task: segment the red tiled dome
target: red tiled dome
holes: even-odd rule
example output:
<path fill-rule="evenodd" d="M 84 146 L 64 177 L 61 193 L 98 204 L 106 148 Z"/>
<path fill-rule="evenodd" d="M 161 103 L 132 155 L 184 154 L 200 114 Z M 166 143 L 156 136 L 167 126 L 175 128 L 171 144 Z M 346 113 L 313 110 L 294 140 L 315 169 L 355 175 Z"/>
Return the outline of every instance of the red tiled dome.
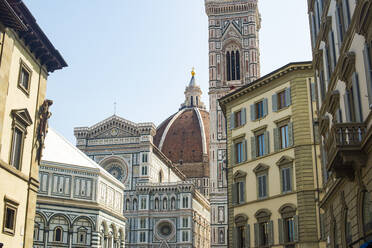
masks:
<path fill-rule="evenodd" d="M 154 143 L 172 162 L 176 164 L 183 173 L 188 177 L 202 177 L 209 176 L 208 153 L 209 155 L 209 113 L 203 109 L 197 108 L 184 108 L 161 123 L 157 129 L 157 132 L 154 138 Z"/>

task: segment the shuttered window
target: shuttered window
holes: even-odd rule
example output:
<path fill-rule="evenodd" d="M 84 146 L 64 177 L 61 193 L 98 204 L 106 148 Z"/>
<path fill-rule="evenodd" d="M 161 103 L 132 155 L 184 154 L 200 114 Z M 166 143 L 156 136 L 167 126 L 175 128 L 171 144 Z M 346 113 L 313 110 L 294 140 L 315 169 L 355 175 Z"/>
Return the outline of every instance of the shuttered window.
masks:
<path fill-rule="evenodd" d="M 257 152 L 257 157 L 263 156 L 265 153 L 265 143 L 264 134 L 263 134 L 256 136 Z"/>
<path fill-rule="evenodd" d="M 261 175 L 257 176 L 258 184 L 258 197 L 259 199 L 267 197 L 267 174 L 263 174 L 265 175 Z"/>
<path fill-rule="evenodd" d="M 286 244 L 296 242 L 298 241 L 298 216 L 295 215 L 290 217 L 286 217 L 282 219 L 278 219 L 279 237 L 279 243 L 282 244 Z"/>
<path fill-rule="evenodd" d="M 285 168 L 281 168 L 281 176 L 282 192 L 284 193 L 291 192 L 292 190 L 292 177 L 291 168 L 289 167 Z"/>
<path fill-rule="evenodd" d="M 230 122 L 230 129 L 233 129 L 242 126 L 246 124 L 246 108 L 242 108 L 242 109 L 232 113 L 231 115 Z"/>
<path fill-rule="evenodd" d="M 371 109 L 372 107 L 372 71 L 371 51 L 370 47 L 366 44 L 365 45 L 363 52 L 364 61 L 365 73 L 366 80 L 368 93 L 369 108 Z"/>
<path fill-rule="evenodd" d="M 286 89 L 277 93 L 272 96 L 272 108 L 274 112 L 278 111 L 278 110 L 282 109 L 291 105 L 291 92 L 290 88 L 286 88 Z"/>

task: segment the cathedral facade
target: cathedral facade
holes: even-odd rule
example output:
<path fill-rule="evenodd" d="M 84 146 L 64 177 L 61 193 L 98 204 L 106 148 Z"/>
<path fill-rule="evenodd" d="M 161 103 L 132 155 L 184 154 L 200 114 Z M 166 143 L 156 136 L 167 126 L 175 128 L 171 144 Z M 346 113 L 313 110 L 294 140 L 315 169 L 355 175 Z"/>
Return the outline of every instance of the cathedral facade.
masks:
<path fill-rule="evenodd" d="M 228 247 L 228 226 L 227 189 L 226 166 L 227 159 L 226 152 L 226 122 L 217 100 L 222 97 L 232 90 L 254 81 L 260 76 L 259 41 L 259 32 L 261 20 L 256 0 L 205 0 L 205 6 L 209 24 L 209 81 L 210 121 L 210 145 L 209 149 L 210 179 L 211 228 L 211 247 Z"/>
<path fill-rule="evenodd" d="M 77 140 L 77 147 L 122 183 L 125 187 L 123 203 L 123 214 L 127 218 L 126 241 L 126 247 L 210 247 L 210 208 L 208 200 L 198 191 L 192 182 L 186 181 L 186 177 L 157 147 L 153 142 L 156 131 L 155 125 L 151 123 L 134 123 L 114 115 L 97 124 L 90 127 L 75 128 L 74 132 Z"/>

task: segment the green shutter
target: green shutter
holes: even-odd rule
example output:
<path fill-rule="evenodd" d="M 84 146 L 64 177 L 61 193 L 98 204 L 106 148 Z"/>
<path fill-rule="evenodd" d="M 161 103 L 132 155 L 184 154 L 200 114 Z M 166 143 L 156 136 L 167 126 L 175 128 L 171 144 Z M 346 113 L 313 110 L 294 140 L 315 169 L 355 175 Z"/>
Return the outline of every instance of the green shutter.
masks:
<path fill-rule="evenodd" d="M 235 115 L 233 111 L 230 116 L 230 129 L 233 129 L 235 126 L 235 122 L 234 124 L 235 121 L 235 117 L 234 119 Z"/>
<path fill-rule="evenodd" d="M 237 204 L 237 183 L 233 183 L 232 192 L 232 200 L 233 204 Z"/>
<path fill-rule="evenodd" d="M 260 239 L 259 232 L 259 225 L 260 224 L 256 223 L 254 225 L 254 234 L 255 238 L 254 243 L 255 243 L 255 247 L 258 247 L 260 243 L 259 237 Z"/>
<path fill-rule="evenodd" d="M 366 81 L 368 93 L 369 106 L 371 109 L 372 105 L 372 77 L 371 72 L 372 68 L 371 68 L 369 52 L 369 48 L 366 43 L 363 52 L 364 62 Z"/>
<path fill-rule="evenodd" d="M 250 113 L 251 121 L 254 121 L 255 119 L 256 114 L 255 113 L 255 107 L 253 103 L 251 106 L 250 104 Z"/>
<path fill-rule="evenodd" d="M 289 87 L 287 88 L 286 88 L 285 92 L 286 102 L 286 106 L 290 106 L 291 104 L 291 88 Z"/>
<path fill-rule="evenodd" d="M 348 0 L 342 0 L 343 11 L 344 19 L 344 24 L 345 30 L 347 30 L 349 26 L 350 22 L 350 13 Z"/>
<path fill-rule="evenodd" d="M 241 125 L 245 125 L 246 123 L 246 108 L 242 108 L 241 113 L 241 123 L 242 121 Z"/>
<path fill-rule="evenodd" d="M 283 244 L 284 242 L 284 230 L 283 226 L 284 222 L 283 219 L 278 219 L 278 223 L 279 237 L 279 244 Z"/>
<path fill-rule="evenodd" d="M 272 111 L 275 112 L 277 111 L 277 94 L 273 94 L 275 95 L 272 95 Z"/>
<path fill-rule="evenodd" d="M 274 152 L 278 151 L 279 149 L 280 151 L 280 143 L 279 128 L 274 128 Z"/>
<path fill-rule="evenodd" d="M 312 82 L 311 85 L 311 99 L 312 101 L 316 101 L 316 94 L 315 89 L 316 91 L 315 86 L 315 82 Z"/>
<path fill-rule="evenodd" d="M 335 15 L 336 19 L 336 27 L 337 29 L 338 47 L 340 51 L 342 44 L 342 33 L 341 24 L 339 16 L 339 10 L 336 6 L 336 11 Z"/>
<path fill-rule="evenodd" d="M 274 243 L 274 234 L 273 221 L 270 221 L 268 226 L 269 236 L 269 245 L 273 245 Z"/>
<path fill-rule="evenodd" d="M 240 189 L 239 187 L 239 203 L 244 203 L 245 201 L 245 182 L 240 182 L 239 185 Z"/>
<path fill-rule="evenodd" d="M 264 154 L 266 155 L 270 153 L 270 144 L 269 140 L 270 142 L 269 135 L 270 137 L 269 132 L 270 131 L 266 131 L 264 134 L 265 146 L 265 152 Z"/>
<path fill-rule="evenodd" d="M 246 226 L 246 233 L 245 237 L 246 235 L 245 244 L 245 248 L 249 248 L 250 246 L 250 226 L 248 223 Z"/>
<path fill-rule="evenodd" d="M 233 247 L 235 248 L 239 248 L 238 243 L 238 232 L 237 227 L 233 227 Z"/>
<path fill-rule="evenodd" d="M 352 82 L 353 94 L 354 106 L 356 122 L 363 122 L 362 108 L 361 103 L 360 90 L 358 76 L 357 72 L 354 72 L 352 75 Z"/>
<path fill-rule="evenodd" d="M 242 151 L 243 155 L 243 162 L 247 161 L 247 140 L 245 140 L 242 142 L 243 148 L 243 153 Z"/>
<path fill-rule="evenodd" d="M 295 217 L 294 215 L 294 233 L 293 238 L 294 236 L 294 242 L 298 242 L 299 240 L 299 235 L 298 230 L 299 222 L 298 224 L 299 219 L 297 214 Z"/>
<path fill-rule="evenodd" d="M 267 116 L 268 112 L 268 100 L 266 97 L 263 101 L 263 116 Z"/>
<path fill-rule="evenodd" d="M 346 89 L 344 96 L 344 102 L 346 117 L 346 122 L 351 122 L 350 104 L 349 100 L 349 96 L 350 92 L 347 90 Z"/>
<path fill-rule="evenodd" d="M 326 78 L 326 85 L 325 83 L 326 87 L 330 82 L 330 73 L 328 61 L 329 61 L 328 56 L 328 51 L 327 47 L 324 47 L 324 49 L 323 54 L 325 58 L 325 64 L 326 74 L 325 72 Z"/>
<path fill-rule="evenodd" d="M 288 124 L 288 146 L 290 147 L 294 145 L 294 138 L 293 127 L 293 123 L 291 122 L 289 123 Z"/>
<path fill-rule="evenodd" d="M 255 159 L 256 157 L 256 144 L 255 144 L 256 142 L 255 137 L 251 137 L 251 155 L 252 159 Z"/>
<path fill-rule="evenodd" d="M 232 143 L 231 148 L 231 157 L 230 155 L 231 159 L 231 163 L 233 166 L 236 162 L 235 146 L 235 145 L 236 144 Z"/>

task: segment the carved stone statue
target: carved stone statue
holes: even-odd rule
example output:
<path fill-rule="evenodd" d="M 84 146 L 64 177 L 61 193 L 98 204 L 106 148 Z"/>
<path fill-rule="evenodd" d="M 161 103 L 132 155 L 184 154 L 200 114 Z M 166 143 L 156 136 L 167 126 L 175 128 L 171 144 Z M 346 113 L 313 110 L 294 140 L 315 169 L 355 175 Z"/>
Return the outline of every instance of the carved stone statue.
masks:
<path fill-rule="evenodd" d="M 39 163 L 40 163 L 42 155 L 42 151 L 44 147 L 44 142 L 46 135 L 48 131 L 48 120 L 51 116 L 53 114 L 49 111 L 49 107 L 53 104 L 53 100 L 46 99 L 40 107 L 39 112 L 39 118 L 40 120 L 37 132 L 38 150 L 37 155 L 37 159 Z"/>

